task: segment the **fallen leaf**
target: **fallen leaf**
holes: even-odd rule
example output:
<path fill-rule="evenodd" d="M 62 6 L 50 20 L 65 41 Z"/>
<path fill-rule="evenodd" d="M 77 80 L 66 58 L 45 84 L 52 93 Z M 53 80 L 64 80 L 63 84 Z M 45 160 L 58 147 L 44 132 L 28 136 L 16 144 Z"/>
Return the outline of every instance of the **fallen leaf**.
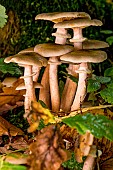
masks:
<path fill-rule="evenodd" d="M 15 90 L 17 86 L 23 82 L 23 80 L 22 79 L 18 79 L 13 85 L 13 87 L 3 87 L 2 90 L 4 92 L 0 93 L 0 106 L 4 106 L 2 105 L 7 104 L 13 105 L 12 106 L 16 104 L 16 102 L 20 101 L 21 99 L 21 101 L 24 100 L 23 94 L 24 95 L 25 94 L 25 90 L 20 90 L 22 91 Z"/>
<path fill-rule="evenodd" d="M 25 134 L 24 133 L 22 130 L 11 124 L 6 120 L 0 116 L 0 136 L 5 135 L 9 135 L 10 134 L 12 136 L 21 135 Z"/>
<path fill-rule="evenodd" d="M 30 144 L 30 146 L 29 148 L 31 152 L 31 154 L 28 159 L 28 163 L 30 166 L 31 167 L 30 170 L 43 170 L 41 169 L 48 170 L 53 170 L 51 169 L 58 170 L 61 166 L 61 164 L 65 161 L 69 159 L 68 154 L 61 146 L 60 143 L 62 140 L 58 130 L 56 126 L 54 125 L 49 125 L 41 130 L 40 132 L 36 137 L 36 141 L 34 143 Z"/>

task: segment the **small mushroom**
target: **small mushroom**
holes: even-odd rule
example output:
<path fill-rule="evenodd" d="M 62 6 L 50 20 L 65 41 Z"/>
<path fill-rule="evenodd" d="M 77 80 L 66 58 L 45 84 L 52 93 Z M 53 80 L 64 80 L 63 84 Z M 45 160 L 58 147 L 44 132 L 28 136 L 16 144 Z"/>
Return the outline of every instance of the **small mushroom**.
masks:
<path fill-rule="evenodd" d="M 16 90 L 25 90 L 26 89 L 25 84 L 26 83 L 21 83 L 20 85 L 16 87 Z M 33 81 L 33 86 L 35 89 L 38 88 L 43 88 L 43 87 L 40 83 L 34 82 Z"/>
<path fill-rule="evenodd" d="M 32 53 L 28 52 L 30 53 L 24 53 L 16 54 L 16 55 L 5 58 L 4 62 L 7 63 L 13 62 L 18 64 L 19 65 L 23 66 L 25 68 L 24 71 L 24 80 L 26 89 L 25 102 L 24 101 L 25 107 L 25 115 L 23 116 L 28 117 L 26 116 L 30 113 L 31 107 L 31 101 L 35 101 L 36 99 L 34 86 L 33 88 L 32 68 L 33 65 L 41 67 L 44 66 L 48 65 L 47 64 L 47 60 L 38 54 L 31 52 Z"/>
<path fill-rule="evenodd" d="M 33 81 L 36 82 L 37 82 L 40 72 L 41 67 L 34 65 L 32 67 L 32 72 L 36 75 L 33 75 Z M 33 52 L 34 52 L 34 47 L 30 47 L 28 48 L 23 50 L 18 53 L 20 54 L 25 53 L 28 52 L 26 53 Z"/>
<path fill-rule="evenodd" d="M 49 57 L 49 59 L 48 63 L 50 64 L 49 69 L 49 75 L 50 91 L 51 99 L 52 111 L 55 112 L 59 111 L 60 105 L 60 99 L 58 83 L 58 79 L 57 72 L 58 68 L 56 67 L 58 67 L 58 63 L 60 63 L 58 57 L 64 54 L 71 52 L 73 49 L 73 47 L 68 45 L 63 45 L 48 43 L 49 44 L 43 43 L 45 44 L 39 44 L 35 46 L 34 51 L 43 56 L 44 57 Z"/>
<path fill-rule="evenodd" d="M 60 59 L 67 62 L 67 61 L 73 63 L 81 63 L 79 68 L 78 71 L 76 70 L 79 74 L 78 86 L 77 89 L 75 97 L 73 103 L 71 107 L 71 111 L 76 110 L 80 108 L 81 102 L 83 102 L 84 99 L 86 94 L 86 82 L 87 74 L 91 72 L 90 71 L 88 68 L 88 65 L 86 64 L 91 63 L 97 63 L 102 62 L 107 59 L 107 55 L 104 51 L 96 50 L 75 50 L 67 54 L 61 56 Z M 68 99 L 69 101 L 69 98 Z"/>

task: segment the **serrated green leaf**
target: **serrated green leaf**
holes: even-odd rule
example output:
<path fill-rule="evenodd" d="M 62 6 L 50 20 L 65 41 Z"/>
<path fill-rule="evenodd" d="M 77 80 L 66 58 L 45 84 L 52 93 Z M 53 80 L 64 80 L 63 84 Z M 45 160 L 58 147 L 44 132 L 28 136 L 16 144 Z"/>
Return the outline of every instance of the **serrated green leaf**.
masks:
<path fill-rule="evenodd" d="M 100 91 L 100 93 L 101 97 L 107 102 L 113 104 L 113 88 L 106 88 Z"/>
<path fill-rule="evenodd" d="M 27 168 L 26 167 L 21 165 L 17 165 L 11 164 L 7 162 L 3 162 L 2 167 L 1 165 L 0 170 L 27 170 Z"/>
<path fill-rule="evenodd" d="M 110 82 L 111 78 L 110 77 L 106 77 L 93 75 L 93 77 L 89 79 L 88 80 L 87 92 L 93 92 L 99 90 L 101 88 L 101 84 L 104 84 Z"/>
<path fill-rule="evenodd" d="M 98 90 L 102 87 L 101 86 L 100 82 L 95 81 L 97 80 L 89 79 L 88 82 L 87 88 L 87 92 L 93 92 Z"/>
<path fill-rule="evenodd" d="M 104 76 L 113 76 L 113 67 L 109 67 L 111 68 L 107 68 L 104 73 Z"/>
<path fill-rule="evenodd" d="M 105 137 L 110 140 L 113 140 L 113 135 L 112 131 L 113 127 L 113 121 L 108 119 L 106 116 L 100 115 L 95 115 L 88 113 L 84 115 L 80 115 L 80 114 L 73 117 L 68 118 L 64 119 L 63 120 L 64 124 L 65 123 L 72 128 L 77 128 L 77 129 L 80 134 L 84 134 L 85 133 L 89 130 L 95 137 L 100 138 Z"/>
<path fill-rule="evenodd" d="M 7 22 L 6 18 L 8 17 L 6 14 L 6 10 L 4 6 L 0 5 L 0 28 L 2 28 L 5 24 Z"/>
<path fill-rule="evenodd" d="M 4 74 L 9 73 L 12 75 L 22 75 L 22 72 L 17 65 L 18 64 L 12 63 L 7 63 L 9 64 L 4 63 L 4 59 L 2 58 L 0 58 L 0 71 L 4 73 Z"/>

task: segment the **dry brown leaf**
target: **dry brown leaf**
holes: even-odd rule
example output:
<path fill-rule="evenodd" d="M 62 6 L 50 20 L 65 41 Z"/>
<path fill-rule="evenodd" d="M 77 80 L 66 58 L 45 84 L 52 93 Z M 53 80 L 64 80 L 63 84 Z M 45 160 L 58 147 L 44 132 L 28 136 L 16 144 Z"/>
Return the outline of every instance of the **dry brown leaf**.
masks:
<path fill-rule="evenodd" d="M 5 104 L 15 105 L 16 103 L 17 102 L 24 99 L 23 95 L 25 94 L 25 90 L 20 90 L 22 91 L 15 90 L 17 86 L 23 82 L 23 80 L 22 79 L 18 79 L 13 85 L 13 87 L 3 87 L 2 90 L 4 92 L 0 93 L 0 106 L 4 105 Z"/>
<path fill-rule="evenodd" d="M 31 113 L 32 114 L 30 114 L 28 119 L 30 119 L 32 123 L 30 123 L 30 127 L 28 128 L 28 132 L 30 133 L 35 131 L 38 127 L 40 120 L 41 119 L 45 120 L 44 121 L 44 123 L 45 125 L 49 123 L 55 123 L 54 117 L 51 113 L 49 109 L 45 108 L 38 102 L 35 101 L 31 103 L 31 109 L 32 107 Z"/>
<path fill-rule="evenodd" d="M 36 141 L 30 145 L 30 150 L 32 154 L 30 155 L 28 159 L 28 163 L 31 167 L 30 170 L 53 170 L 51 169 L 58 170 L 60 168 L 62 163 L 68 159 L 68 153 L 61 147 L 60 143 L 62 139 L 61 138 L 58 130 L 56 126 L 54 125 L 49 125 L 41 130 L 39 135 L 36 136 Z"/>
<path fill-rule="evenodd" d="M 0 116 L 0 136 L 5 135 L 9 135 L 10 133 L 11 136 L 22 135 L 25 133 L 20 129 L 11 124 L 6 120 Z"/>
<path fill-rule="evenodd" d="M 11 141 L 10 146 L 13 148 L 18 150 L 23 149 L 23 150 L 27 148 L 28 146 L 27 142 L 22 136 L 18 136 L 16 137 Z"/>

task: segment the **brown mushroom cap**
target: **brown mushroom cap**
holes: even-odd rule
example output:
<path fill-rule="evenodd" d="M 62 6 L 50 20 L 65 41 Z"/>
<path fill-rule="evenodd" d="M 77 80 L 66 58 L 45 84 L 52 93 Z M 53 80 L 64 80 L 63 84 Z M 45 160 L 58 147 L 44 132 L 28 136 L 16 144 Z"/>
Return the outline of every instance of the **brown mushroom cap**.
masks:
<path fill-rule="evenodd" d="M 17 63 L 21 65 L 34 65 L 32 66 L 36 65 L 37 66 L 38 65 L 40 67 L 48 65 L 47 64 L 47 59 L 46 59 L 40 55 L 34 52 L 35 53 L 31 52 L 27 52 L 29 53 L 20 53 L 13 56 L 12 56 L 5 58 L 4 62 L 7 63 L 13 62 Z"/>
<path fill-rule="evenodd" d="M 22 90 L 26 89 L 25 84 L 26 83 L 22 83 L 18 86 L 17 86 L 16 90 Z M 40 83 L 34 82 L 33 83 L 34 88 L 43 88 L 43 87 Z"/>
<path fill-rule="evenodd" d="M 44 20 L 49 20 L 54 22 L 55 23 L 61 22 L 65 20 L 68 20 L 76 18 L 82 18 L 80 17 L 85 18 L 83 17 L 88 18 L 90 18 L 89 14 L 88 14 L 84 12 L 53 12 L 51 13 L 46 13 L 38 14 L 35 18 L 35 20 L 41 19 Z"/>
<path fill-rule="evenodd" d="M 30 47 L 28 48 L 23 50 L 18 53 L 20 53 L 33 52 L 34 52 L 34 47 Z"/>
<path fill-rule="evenodd" d="M 109 44 L 103 41 L 95 40 L 85 40 L 83 43 L 83 49 L 94 49 L 105 48 L 109 47 Z"/>
<path fill-rule="evenodd" d="M 34 51 L 39 54 L 45 57 L 52 57 L 59 56 L 70 52 L 75 48 L 73 46 L 67 45 L 53 44 L 55 43 L 51 44 L 53 43 L 46 43 L 42 44 L 39 44 L 34 47 Z"/>
<path fill-rule="evenodd" d="M 66 21 L 65 21 L 54 24 L 54 28 L 70 28 L 79 27 L 84 28 L 92 25 L 93 26 L 101 26 L 102 24 L 103 23 L 99 20 L 95 19 L 92 20 L 88 18 L 77 18 L 72 20 Z"/>
<path fill-rule="evenodd" d="M 98 50 L 99 51 L 95 50 L 86 50 L 88 51 L 82 50 L 76 50 L 78 51 L 73 51 L 67 54 L 61 56 L 60 59 L 67 62 L 67 61 L 73 63 L 78 63 L 87 62 L 98 63 L 102 62 L 107 59 L 107 55 L 106 52 Z"/>

